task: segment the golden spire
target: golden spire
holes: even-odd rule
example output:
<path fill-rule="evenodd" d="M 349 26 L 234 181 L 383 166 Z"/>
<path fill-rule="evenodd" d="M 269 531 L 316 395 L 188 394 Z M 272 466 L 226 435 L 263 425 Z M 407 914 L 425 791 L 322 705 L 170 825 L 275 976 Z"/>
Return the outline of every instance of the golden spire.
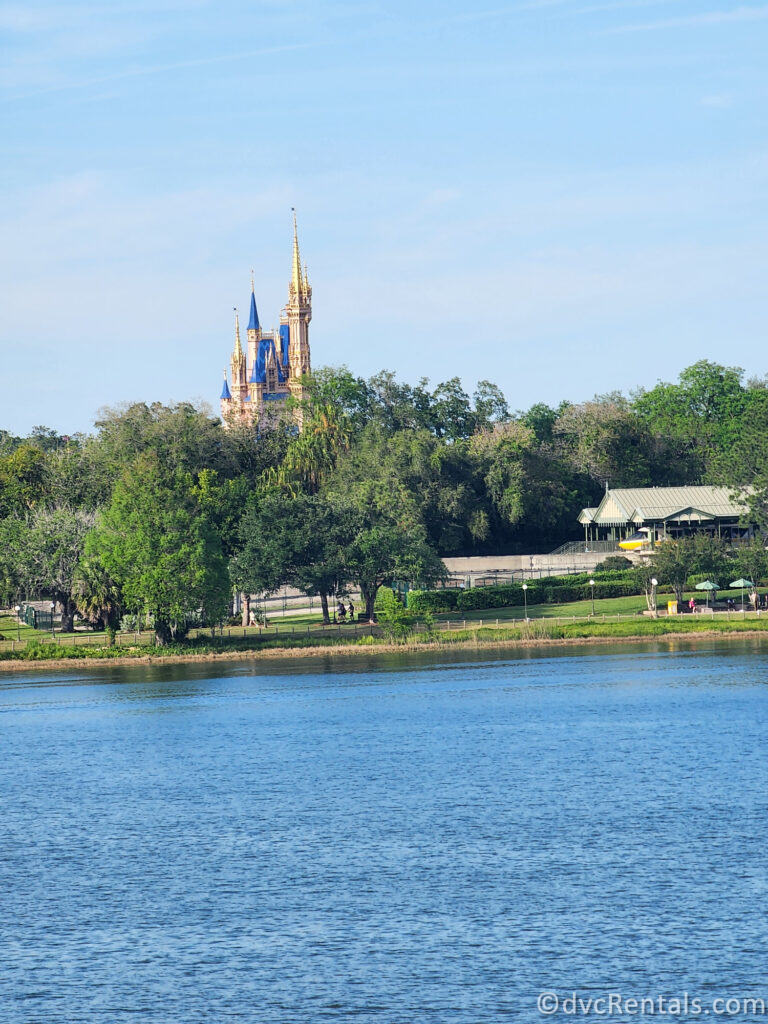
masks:
<path fill-rule="evenodd" d="M 241 343 L 239 324 L 239 315 L 236 307 L 234 307 L 235 314 L 235 320 L 236 336 L 234 354 L 239 359 L 243 354 Z"/>
<path fill-rule="evenodd" d="M 254 268 L 251 268 L 251 287 L 252 293 L 255 293 L 255 287 Z"/>
<path fill-rule="evenodd" d="M 297 231 L 297 226 L 295 208 L 292 207 L 294 228 L 293 254 L 292 273 L 292 288 L 298 297 L 300 293 L 302 285 L 301 268 Z"/>
<path fill-rule="evenodd" d="M 309 287 L 308 276 L 308 272 L 307 265 L 305 262 L 304 267 L 304 281 L 303 279 L 304 290 L 307 291 Z"/>

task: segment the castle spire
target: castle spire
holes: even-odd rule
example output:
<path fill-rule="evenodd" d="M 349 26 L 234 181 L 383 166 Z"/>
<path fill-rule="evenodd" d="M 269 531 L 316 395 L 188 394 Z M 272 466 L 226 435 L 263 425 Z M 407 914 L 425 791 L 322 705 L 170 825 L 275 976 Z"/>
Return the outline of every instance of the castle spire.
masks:
<path fill-rule="evenodd" d="M 294 228 L 293 254 L 292 271 L 292 288 L 295 292 L 297 296 L 301 293 L 302 282 L 301 265 L 299 251 L 295 208 L 292 207 Z"/>
<path fill-rule="evenodd" d="M 235 315 L 235 331 L 236 335 L 234 353 L 234 357 L 239 360 L 243 355 L 243 352 L 241 344 L 239 324 L 239 315 L 237 309 L 234 307 Z"/>
<path fill-rule="evenodd" d="M 238 388 L 245 384 L 246 372 L 246 359 L 241 344 L 239 322 L 239 314 L 235 306 L 235 343 L 230 363 L 233 388 Z"/>
<path fill-rule="evenodd" d="M 251 272 L 251 285 L 250 308 L 250 316 L 247 330 L 259 330 L 260 327 L 255 297 L 255 290 L 253 270 Z"/>

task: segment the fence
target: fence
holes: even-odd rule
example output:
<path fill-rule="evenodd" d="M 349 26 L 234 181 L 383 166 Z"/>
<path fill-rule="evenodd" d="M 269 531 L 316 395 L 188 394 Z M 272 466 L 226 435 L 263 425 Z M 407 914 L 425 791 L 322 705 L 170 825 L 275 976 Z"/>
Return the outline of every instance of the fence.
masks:
<path fill-rule="evenodd" d="M 608 554 L 613 553 L 621 553 L 617 540 L 591 540 L 589 541 L 572 541 L 564 543 L 549 554 L 553 556 L 560 555 L 602 553 Z"/>
<path fill-rule="evenodd" d="M 299 638 L 330 639 L 340 637 L 353 638 L 371 635 L 380 636 L 384 633 L 380 626 L 359 622 L 330 625 L 316 624 L 301 627 L 279 624 L 267 627 L 226 627 L 213 631 L 209 629 L 194 629 L 188 637 L 206 639 L 214 646 L 218 642 L 235 642 L 239 640 L 265 641 L 277 638 Z M 435 621 L 431 629 L 418 623 L 412 631 L 417 634 L 427 632 L 448 632 L 457 630 L 513 627 L 532 622 L 559 625 L 578 622 L 613 623 L 639 621 L 638 613 L 599 613 L 595 615 L 567 615 L 503 617 L 463 618 L 458 617 Z M 74 633 L 38 638 L 47 643 L 53 642 L 63 648 L 105 647 L 105 634 L 87 633 Z M 151 630 L 138 633 L 117 633 L 116 644 L 122 648 L 154 647 L 155 637 Z M 699 615 L 717 616 L 729 622 L 760 617 L 760 612 L 720 611 L 699 608 Z M 28 640 L 9 640 L 0 641 L 0 651 L 22 651 Z"/>

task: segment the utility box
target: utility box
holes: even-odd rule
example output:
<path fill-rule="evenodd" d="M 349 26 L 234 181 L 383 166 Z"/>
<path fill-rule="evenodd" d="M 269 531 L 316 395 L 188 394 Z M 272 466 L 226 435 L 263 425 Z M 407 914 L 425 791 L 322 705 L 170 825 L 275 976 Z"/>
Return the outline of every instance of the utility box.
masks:
<path fill-rule="evenodd" d="M 667 607 L 668 615 L 678 615 L 678 602 L 675 600 L 671 600 L 667 602 Z"/>

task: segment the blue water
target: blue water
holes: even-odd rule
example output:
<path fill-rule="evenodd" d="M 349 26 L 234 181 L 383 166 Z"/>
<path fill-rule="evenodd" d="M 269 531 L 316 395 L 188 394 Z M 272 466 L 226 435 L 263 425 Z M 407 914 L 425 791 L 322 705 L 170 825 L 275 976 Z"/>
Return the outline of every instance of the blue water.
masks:
<path fill-rule="evenodd" d="M 545 1020 L 535 1009 L 538 992 L 623 993 L 625 997 L 768 995 L 768 659 L 760 645 L 741 642 L 708 647 L 662 646 L 509 653 L 482 660 L 467 652 L 437 664 L 421 656 L 124 669 L 0 676 L 0 1022 L 316 1022 L 434 1022 L 440 1024 Z"/>

